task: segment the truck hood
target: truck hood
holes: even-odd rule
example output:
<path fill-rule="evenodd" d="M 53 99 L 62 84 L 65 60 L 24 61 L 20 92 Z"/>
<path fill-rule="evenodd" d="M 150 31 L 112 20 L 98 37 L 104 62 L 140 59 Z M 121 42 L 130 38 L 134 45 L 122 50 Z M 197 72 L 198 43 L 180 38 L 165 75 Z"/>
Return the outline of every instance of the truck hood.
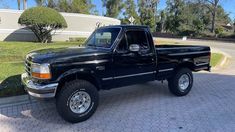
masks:
<path fill-rule="evenodd" d="M 110 51 L 108 50 L 91 48 L 81 47 L 69 47 L 65 48 L 57 48 L 45 49 L 34 51 L 29 53 L 26 57 L 27 60 L 36 63 L 54 63 L 58 62 L 58 63 L 66 61 L 77 61 L 78 57 L 80 61 L 87 60 L 90 58 L 91 58 L 95 59 L 92 57 L 97 56 L 104 55 L 110 53 Z"/>

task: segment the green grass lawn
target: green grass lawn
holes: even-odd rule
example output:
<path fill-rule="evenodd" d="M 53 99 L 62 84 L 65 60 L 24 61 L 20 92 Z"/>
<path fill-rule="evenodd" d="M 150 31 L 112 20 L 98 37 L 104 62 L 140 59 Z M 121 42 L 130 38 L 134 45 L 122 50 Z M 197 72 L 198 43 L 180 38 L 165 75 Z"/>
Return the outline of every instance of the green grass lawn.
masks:
<path fill-rule="evenodd" d="M 20 78 L 20 74 L 24 72 L 24 59 L 27 53 L 36 50 L 50 48 L 56 48 L 73 46 L 77 46 L 81 44 L 81 41 L 80 43 L 76 42 L 61 42 L 46 44 L 27 42 L 0 42 L 0 83 L 1 81 L 0 88 L 0 97 L 11 96 L 15 95 L 24 94 L 24 91 L 21 85 Z"/>
<path fill-rule="evenodd" d="M 212 53 L 211 60 L 210 66 L 211 65 L 213 67 L 214 67 L 222 60 L 223 56 L 222 54 L 218 53 Z"/>
<path fill-rule="evenodd" d="M 56 48 L 74 46 L 81 44 L 81 41 L 80 43 L 76 42 L 60 42 L 48 44 L 35 43 L 27 42 L 0 42 L 0 83 L 1 81 L 0 88 L 0 97 L 11 96 L 23 94 L 25 93 L 22 87 L 20 78 L 20 74 L 24 72 L 24 59 L 26 54 L 34 50 L 49 48 Z M 213 53 L 212 56 L 211 65 L 214 66 L 221 60 L 223 56 L 222 55 L 217 53 Z"/>

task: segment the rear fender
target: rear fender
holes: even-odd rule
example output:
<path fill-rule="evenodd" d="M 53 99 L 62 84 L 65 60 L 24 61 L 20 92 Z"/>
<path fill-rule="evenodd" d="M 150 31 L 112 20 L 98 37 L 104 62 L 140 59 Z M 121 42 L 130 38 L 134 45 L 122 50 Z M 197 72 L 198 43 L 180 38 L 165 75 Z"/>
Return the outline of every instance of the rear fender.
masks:
<path fill-rule="evenodd" d="M 193 71 L 195 70 L 195 65 L 193 59 L 189 58 L 185 58 L 181 60 L 178 65 L 175 69 L 177 70 L 183 68 L 188 68 Z"/>

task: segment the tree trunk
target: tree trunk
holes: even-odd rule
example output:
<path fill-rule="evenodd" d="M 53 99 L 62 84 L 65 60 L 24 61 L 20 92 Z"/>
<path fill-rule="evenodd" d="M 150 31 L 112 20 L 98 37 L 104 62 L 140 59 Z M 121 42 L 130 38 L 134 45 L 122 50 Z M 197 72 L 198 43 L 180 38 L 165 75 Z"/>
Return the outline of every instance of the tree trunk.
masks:
<path fill-rule="evenodd" d="M 160 26 L 161 30 L 160 32 L 163 33 L 164 31 L 164 21 L 161 22 L 161 28 Z"/>
<path fill-rule="evenodd" d="M 27 8 L 27 0 L 23 0 L 23 9 L 26 10 Z"/>
<path fill-rule="evenodd" d="M 18 10 L 20 10 L 21 0 L 17 0 L 18 8 Z"/>
<path fill-rule="evenodd" d="M 211 27 L 212 25 L 211 29 L 211 33 L 215 33 L 215 25 L 216 13 L 216 9 L 212 14 L 212 23 Z"/>
<path fill-rule="evenodd" d="M 235 34 L 235 23 L 234 21 L 233 28 Z"/>
<path fill-rule="evenodd" d="M 214 33 L 215 33 L 215 30 L 216 26 L 215 28 L 216 21 L 215 23 L 216 20 L 217 8 L 220 0 L 215 0 L 211 1 L 213 7 L 212 12 L 212 25 L 211 32 Z"/>

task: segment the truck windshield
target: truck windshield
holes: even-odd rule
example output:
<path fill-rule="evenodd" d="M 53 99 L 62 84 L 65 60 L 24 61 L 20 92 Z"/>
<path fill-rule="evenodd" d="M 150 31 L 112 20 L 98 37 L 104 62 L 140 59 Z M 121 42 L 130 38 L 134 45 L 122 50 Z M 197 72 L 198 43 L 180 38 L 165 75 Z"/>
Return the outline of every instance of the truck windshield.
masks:
<path fill-rule="evenodd" d="M 86 45 L 89 46 L 97 47 L 110 48 L 113 44 L 117 37 L 121 29 L 119 28 L 102 28 L 104 29 L 100 28 L 102 29 L 98 29 L 94 32 L 93 33 L 86 42 Z"/>

